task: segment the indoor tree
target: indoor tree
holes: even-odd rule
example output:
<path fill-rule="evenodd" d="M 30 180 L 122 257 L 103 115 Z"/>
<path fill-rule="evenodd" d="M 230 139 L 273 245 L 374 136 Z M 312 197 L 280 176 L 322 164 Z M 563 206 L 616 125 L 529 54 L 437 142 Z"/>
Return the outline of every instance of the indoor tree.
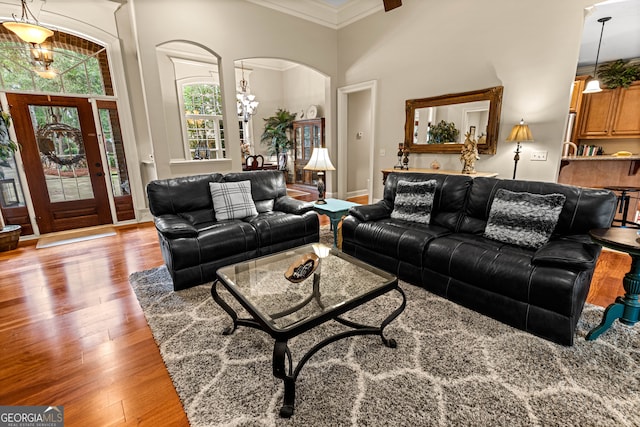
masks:
<path fill-rule="evenodd" d="M 292 145 L 289 135 L 290 130 L 293 128 L 293 123 L 296 117 L 296 113 L 292 113 L 285 109 L 279 108 L 274 115 L 264 119 L 265 123 L 264 131 L 261 137 L 261 143 L 267 146 L 267 153 L 270 155 L 275 155 L 278 160 L 279 169 L 286 169 L 286 162 L 280 162 L 281 154 L 285 155 Z"/>

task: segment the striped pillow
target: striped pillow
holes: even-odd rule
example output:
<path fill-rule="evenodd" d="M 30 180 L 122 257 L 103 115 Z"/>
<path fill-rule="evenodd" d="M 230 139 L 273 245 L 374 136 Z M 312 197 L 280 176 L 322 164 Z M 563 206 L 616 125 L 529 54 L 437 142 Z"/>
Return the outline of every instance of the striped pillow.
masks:
<path fill-rule="evenodd" d="M 414 182 L 399 180 L 397 184 L 393 210 L 391 214 L 391 218 L 427 224 L 430 222 L 430 215 L 432 210 L 435 191 L 437 183 L 435 179 L 425 181 L 418 181 Z"/>
<path fill-rule="evenodd" d="M 242 219 L 250 216 L 254 216 L 258 215 L 251 193 L 251 182 L 248 180 L 239 182 L 217 183 L 213 182 L 209 183 L 213 204 L 215 216 L 218 221 L 230 219 Z"/>
<path fill-rule="evenodd" d="M 486 227 L 484 233 L 484 237 L 494 240 L 527 248 L 538 249 L 548 242 L 556 226 L 566 198 L 564 195 L 555 193 L 551 194 L 535 194 L 524 192 L 514 192 L 504 189 L 498 189 L 492 203 Z"/>

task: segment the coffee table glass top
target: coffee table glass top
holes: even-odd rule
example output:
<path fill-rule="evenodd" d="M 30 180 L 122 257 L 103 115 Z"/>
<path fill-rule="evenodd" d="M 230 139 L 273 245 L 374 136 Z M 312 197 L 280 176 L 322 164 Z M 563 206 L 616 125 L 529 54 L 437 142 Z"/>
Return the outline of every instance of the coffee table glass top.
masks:
<path fill-rule="evenodd" d="M 310 244 L 275 254 L 220 268 L 216 273 L 224 285 L 243 305 L 253 315 L 258 317 L 264 325 L 275 332 L 279 332 L 295 328 L 323 316 L 337 311 L 344 312 L 397 286 L 397 280 L 395 276 L 367 264 L 328 246 L 319 244 Z M 303 281 L 294 284 L 285 278 L 285 273 L 293 262 L 308 253 L 314 253 L 320 257 L 320 262 L 315 272 Z"/>

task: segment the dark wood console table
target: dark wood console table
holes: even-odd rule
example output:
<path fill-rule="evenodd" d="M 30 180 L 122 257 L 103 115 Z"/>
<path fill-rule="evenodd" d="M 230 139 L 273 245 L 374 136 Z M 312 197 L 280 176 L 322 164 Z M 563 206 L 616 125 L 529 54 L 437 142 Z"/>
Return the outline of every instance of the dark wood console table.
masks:
<path fill-rule="evenodd" d="M 494 177 L 498 175 L 498 173 L 492 172 L 477 172 L 474 174 L 464 174 L 460 171 L 437 169 L 420 168 L 398 169 L 391 168 L 387 169 L 384 169 L 381 171 L 383 175 L 383 185 L 386 181 L 388 174 L 392 172 L 405 173 L 429 173 L 440 174 L 461 175 L 465 175 L 469 176 L 473 178 L 478 177 Z"/>

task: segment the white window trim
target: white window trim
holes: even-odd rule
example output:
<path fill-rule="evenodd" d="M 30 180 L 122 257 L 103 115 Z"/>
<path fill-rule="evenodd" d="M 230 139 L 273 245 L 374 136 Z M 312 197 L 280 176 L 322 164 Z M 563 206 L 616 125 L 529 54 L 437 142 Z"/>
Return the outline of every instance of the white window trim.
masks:
<path fill-rule="evenodd" d="M 184 86 L 199 84 L 209 84 L 214 85 L 219 84 L 215 79 L 202 77 L 191 77 L 177 80 L 176 81 L 181 124 L 182 130 L 183 140 L 184 160 L 188 162 L 193 161 L 202 161 L 193 159 L 189 142 L 188 128 L 187 123 L 187 115 L 184 113 L 185 109 L 183 90 Z M 197 114 L 199 115 L 190 115 L 197 119 L 211 120 L 215 121 L 215 131 L 217 134 L 220 142 L 218 147 L 211 151 L 216 153 L 216 159 L 209 160 L 221 160 L 226 159 L 224 155 L 226 150 L 223 150 L 220 130 L 220 124 L 224 125 L 224 120 L 223 116 Z"/>

